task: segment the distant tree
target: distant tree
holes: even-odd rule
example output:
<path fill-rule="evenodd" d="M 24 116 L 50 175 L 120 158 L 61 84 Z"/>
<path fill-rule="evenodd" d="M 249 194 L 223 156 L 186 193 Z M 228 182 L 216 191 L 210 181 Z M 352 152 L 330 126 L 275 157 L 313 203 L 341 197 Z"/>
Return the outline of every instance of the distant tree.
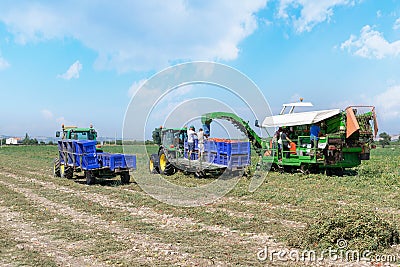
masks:
<path fill-rule="evenodd" d="M 48 144 L 49 145 L 54 145 L 53 141 L 49 141 Z"/>
<path fill-rule="evenodd" d="M 154 142 L 150 140 L 146 140 L 145 143 L 145 145 L 150 145 L 154 144 Z"/>
<path fill-rule="evenodd" d="M 47 144 L 43 141 L 40 141 L 39 143 L 40 145 L 44 145 Z"/>
<path fill-rule="evenodd" d="M 37 139 L 35 137 L 34 139 L 30 139 L 29 144 L 32 145 L 38 145 L 39 143 Z"/>
<path fill-rule="evenodd" d="M 25 136 L 25 137 L 22 142 L 23 145 L 38 145 L 39 143 L 39 142 L 36 138 L 32 139 L 29 136 L 27 132 Z"/>
<path fill-rule="evenodd" d="M 379 143 L 382 147 L 383 149 L 386 145 L 390 145 L 390 143 L 391 137 L 385 132 L 383 132 L 379 134 L 379 138 L 380 137 Z"/>
<path fill-rule="evenodd" d="M 30 138 L 28 134 L 29 133 L 26 133 L 25 137 L 22 142 L 22 144 L 27 145 L 31 144 L 30 143 Z"/>

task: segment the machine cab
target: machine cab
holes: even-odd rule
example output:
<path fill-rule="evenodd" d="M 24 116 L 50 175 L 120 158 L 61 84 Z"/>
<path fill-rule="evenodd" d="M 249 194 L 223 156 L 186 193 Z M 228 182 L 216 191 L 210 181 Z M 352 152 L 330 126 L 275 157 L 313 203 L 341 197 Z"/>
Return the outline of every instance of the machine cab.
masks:
<path fill-rule="evenodd" d="M 75 126 L 66 126 L 62 125 L 62 131 L 63 132 L 57 131 L 56 133 L 56 137 L 60 137 L 63 139 L 85 140 L 96 140 L 97 138 L 97 133 L 93 128 L 91 125 L 90 128 L 79 128 Z M 62 137 L 61 134 L 61 132 L 62 133 Z"/>
<path fill-rule="evenodd" d="M 162 131 L 162 143 L 164 147 L 169 148 L 183 149 L 184 145 L 184 141 L 187 140 L 187 130 L 185 129 L 167 129 Z"/>

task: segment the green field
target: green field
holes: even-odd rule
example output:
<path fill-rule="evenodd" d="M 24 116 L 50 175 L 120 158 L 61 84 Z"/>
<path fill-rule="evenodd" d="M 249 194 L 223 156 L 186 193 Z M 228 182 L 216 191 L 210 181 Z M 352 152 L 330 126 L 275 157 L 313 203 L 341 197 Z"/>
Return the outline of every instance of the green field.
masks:
<path fill-rule="evenodd" d="M 400 147 L 391 146 L 372 150 L 371 160 L 340 177 L 328 177 L 322 174 L 304 175 L 300 173 L 285 174 L 269 173 L 265 182 L 253 194 L 247 191 L 250 180 L 244 176 L 228 195 L 209 205 L 193 208 L 176 207 L 161 203 L 146 194 L 134 181 L 135 177 L 148 176 L 147 171 L 135 171 L 129 185 L 121 185 L 118 178 L 100 181 L 96 186 L 87 186 L 82 176 L 70 180 L 52 177 L 52 162 L 57 153 L 56 146 L 19 146 L 0 148 L 0 266 L 128 266 L 151 265 L 206 266 L 303 265 L 304 261 L 286 262 L 278 259 L 261 261 L 257 258 L 257 253 L 267 246 L 269 251 L 312 249 L 319 251 L 336 244 L 334 238 L 347 231 L 346 241 L 349 249 L 371 250 L 374 256 L 393 255 L 391 264 L 396 267 L 400 262 L 400 245 L 385 243 L 385 238 L 400 228 Z M 193 186 L 209 183 L 211 179 L 198 179 L 178 173 L 167 179 L 177 184 Z M 324 265 L 343 263 L 332 259 L 318 263 Z M 104 147 L 105 151 L 120 152 L 122 147 Z M 335 232 L 326 232 L 335 222 L 339 222 Z M 142 160 L 137 163 L 143 166 L 147 163 Z M 364 214 L 368 221 L 362 220 Z"/>

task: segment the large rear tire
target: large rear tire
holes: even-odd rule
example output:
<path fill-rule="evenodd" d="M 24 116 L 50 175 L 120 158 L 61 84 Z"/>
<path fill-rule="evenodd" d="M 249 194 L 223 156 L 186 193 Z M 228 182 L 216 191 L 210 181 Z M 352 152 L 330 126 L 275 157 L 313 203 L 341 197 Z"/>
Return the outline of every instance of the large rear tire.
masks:
<path fill-rule="evenodd" d="M 168 175 L 173 175 L 175 172 L 176 171 L 174 166 L 169 162 L 167 157 L 163 150 L 160 150 L 159 155 L 159 166 L 160 166 L 159 170 L 161 174 Z"/>
<path fill-rule="evenodd" d="M 160 173 L 159 166 L 159 159 L 158 154 L 153 154 L 150 156 L 149 163 L 149 172 L 152 174 L 156 174 Z"/>
<path fill-rule="evenodd" d="M 60 163 L 59 158 L 55 158 L 54 160 L 53 171 L 53 176 L 56 177 L 61 177 Z"/>
<path fill-rule="evenodd" d="M 73 178 L 73 171 L 74 173 L 73 167 L 68 166 L 64 166 L 64 172 L 61 172 L 61 176 L 64 178 L 71 179 Z"/>

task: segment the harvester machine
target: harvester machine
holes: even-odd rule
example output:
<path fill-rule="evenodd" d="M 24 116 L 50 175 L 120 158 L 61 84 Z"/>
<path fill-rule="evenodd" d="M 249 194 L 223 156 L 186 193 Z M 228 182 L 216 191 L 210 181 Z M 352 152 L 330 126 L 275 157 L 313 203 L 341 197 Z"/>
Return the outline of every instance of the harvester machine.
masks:
<path fill-rule="evenodd" d="M 378 128 L 375 110 L 374 106 L 351 106 L 342 111 L 338 109 L 304 112 L 294 112 L 295 107 L 313 106 L 308 102 L 299 102 L 297 103 L 284 104 L 281 113 L 275 116 L 266 117 L 261 126 L 256 121 L 256 126 L 266 128 L 276 128 L 278 133 L 284 131 L 291 141 L 285 146 L 286 142 L 279 142 L 279 136 L 274 135 L 264 138 L 259 137 L 245 120 L 232 113 L 216 112 L 204 114 L 202 120 L 205 129 L 210 133 L 210 125 L 213 119 L 221 119 L 229 121 L 247 135 L 260 159 L 259 165 L 271 166 L 275 169 L 282 171 L 292 171 L 297 169 L 305 173 L 323 170 L 329 175 L 334 174 L 340 175 L 345 168 L 351 168 L 360 165 L 362 160 L 368 160 L 370 156 L 370 149 L 374 147 L 372 138 L 377 135 Z M 320 135 L 316 142 L 310 140 L 310 127 L 316 124 L 320 126 Z M 290 108 L 288 113 L 284 113 L 288 107 Z"/>

